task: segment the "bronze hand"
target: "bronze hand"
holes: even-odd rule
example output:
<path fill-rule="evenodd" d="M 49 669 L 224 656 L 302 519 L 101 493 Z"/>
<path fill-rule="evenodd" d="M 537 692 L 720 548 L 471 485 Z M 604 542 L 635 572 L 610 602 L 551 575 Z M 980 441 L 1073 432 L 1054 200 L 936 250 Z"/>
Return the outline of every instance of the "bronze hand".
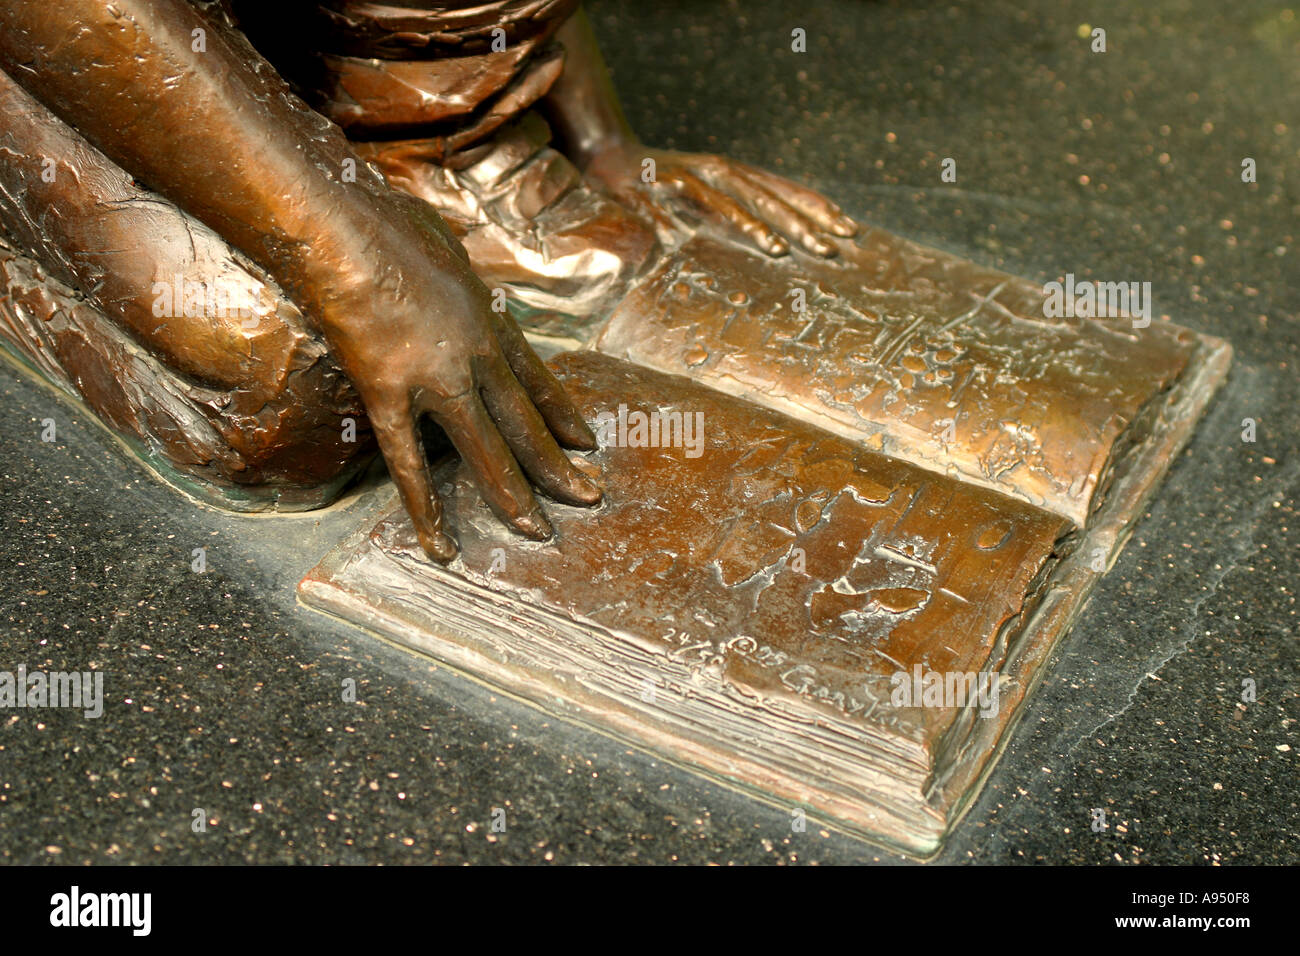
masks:
<path fill-rule="evenodd" d="M 429 478 L 417 426 L 420 415 L 429 414 L 444 430 L 472 470 L 486 502 L 502 520 L 533 539 L 548 538 L 551 528 L 529 487 L 529 479 L 552 498 L 569 504 L 590 505 L 600 500 L 600 490 L 570 463 L 556 442 L 576 448 L 595 448 L 595 440 L 558 381 L 537 357 L 510 316 L 492 311 L 489 292 L 472 272 L 461 251 L 419 220 L 436 215 L 421 201 L 408 203 L 415 228 L 363 251 L 364 261 L 353 263 L 369 281 L 339 290 L 330 311 L 347 317 L 328 335 L 335 354 L 365 403 L 380 446 L 425 550 L 436 559 L 450 560 L 456 549 L 441 527 L 441 504 Z"/>
<path fill-rule="evenodd" d="M 815 192 L 783 178 L 721 156 L 656 150 L 640 143 L 625 120 L 587 18 L 580 10 L 556 34 L 566 49 L 566 69 L 545 100 L 549 118 L 569 157 L 628 206 L 658 227 L 672 229 L 668 212 L 674 208 L 688 210 L 771 256 L 787 254 L 791 241 L 817 256 L 833 256 L 837 250 L 829 237 L 853 237 L 857 225 L 834 204 Z M 646 182 L 646 159 L 654 160 L 654 180 Z"/>
<path fill-rule="evenodd" d="M 857 225 L 834 204 L 818 193 L 783 178 L 722 156 L 658 150 L 633 141 L 612 143 L 592 158 L 586 171 L 599 180 L 621 201 L 656 222 L 660 208 L 685 208 L 771 256 L 786 255 L 792 241 L 814 255 L 828 257 L 837 254 L 830 237 L 852 237 Z M 647 183 L 642 175 L 647 158 L 654 161 L 654 179 Z"/>

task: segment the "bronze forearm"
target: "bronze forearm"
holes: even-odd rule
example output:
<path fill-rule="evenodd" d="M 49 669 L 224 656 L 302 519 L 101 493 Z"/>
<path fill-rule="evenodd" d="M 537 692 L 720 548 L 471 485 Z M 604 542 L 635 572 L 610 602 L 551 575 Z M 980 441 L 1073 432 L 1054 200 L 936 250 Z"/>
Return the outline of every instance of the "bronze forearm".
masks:
<path fill-rule="evenodd" d="M 566 55 L 565 70 L 543 101 L 547 117 L 563 150 L 581 169 L 603 148 L 618 140 L 633 140 L 634 136 L 625 118 L 595 37 L 584 11 L 580 9 L 559 30 L 556 37 L 564 46 Z"/>
<path fill-rule="evenodd" d="M 0 7 L 0 66 L 127 171 L 195 215 L 263 266 L 286 290 L 328 325 L 330 314 L 320 293 L 344 281 L 365 279 L 347 266 L 361 260 L 379 233 L 403 221 L 397 201 L 379 178 L 358 160 L 341 132 L 295 99 L 271 68 L 237 35 L 183 3 L 172 0 L 64 0 L 55 7 L 37 0 L 16 0 Z M 343 172 L 354 167 L 356 182 L 344 182 Z"/>

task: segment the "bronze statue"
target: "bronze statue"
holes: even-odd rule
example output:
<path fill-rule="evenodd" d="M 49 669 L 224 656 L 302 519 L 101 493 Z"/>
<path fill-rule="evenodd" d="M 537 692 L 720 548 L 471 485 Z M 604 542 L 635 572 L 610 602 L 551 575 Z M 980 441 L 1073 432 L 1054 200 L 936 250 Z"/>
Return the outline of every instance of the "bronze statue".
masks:
<path fill-rule="evenodd" d="M 29 361 L 79 394 L 105 420 L 200 495 L 237 507 L 304 507 L 328 501 L 366 453 L 371 429 L 430 555 L 446 561 L 454 553 L 427 470 L 417 424 L 428 413 L 474 467 L 498 515 L 526 536 L 545 538 L 550 526 L 528 483 L 560 502 L 592 504 L 600 491 L 559 449 L 592 447 L 589 431 L 508 314 L 493 309 L 489 287 L 505 289 L 526 304 L 590 316 L 620 300 L 634 278 L 691 234 L 674 211 L 686 207 L 772 255 L 786 254 L 792 242 L 818 256 L 835 253 L 826 236 L 851 236 L 855 227 L 832 203 L 801 187 L 725 159 L 651 150 L 636 143 L 622 117 L 589 28 L 575 1 L 415 2 L 404 8 L 347 0 L 282 5 L 76 0 L 55 6 L 17 1 L 0 12 L 0 80 L 7 161 L 0 219 L 12 245 L 2 259 L 12 291 L 39 299 L 28 315 L 55 310 L 61 281 L 94 309 L 63 302 L 64 328 L 10 316 L 6 336 Z M 254 306 L 244 310 L 203 308 L 157 307 L 169 287 L 209 290 L 221 277 Z M 242 16 L 317 108 L 355 139 L 307 108 L 237 29 L 231 15 Z M 553 119 L 564 154 L 552 148 L 540 109 Z"/>
<path fill-rule="evenodd" d="M 343 542 L 299 584 L 303 600 L 457 665 L 542 706 L 624 736 L 722 779 L 921 856 L 934 852 L 975 794 L 1050 653 L 1119 549 L 1227 371 L 1228 343 L 1143 315 L 1059 312 L 1045 287 L 853 222 L 816 192 L 721 157 L 654 151 L 630 135 L 577 0 L 319 0 L 288 3 L 157 0 L 12 0 L 0 7 L 0 284 L 0 345 L 83 401 L 174 484 L 225 507 L 303 509 L 329 502 L 379 446 L 398 494 L 382 521 Z M 427 414 L 460 453 L 429 467 L 419 425 Z M 937 695 L 933 679 L 979 689 L 979 709 Z M 538 343 L 568 350 L 542 363 L 520 326 Z M 544 515 L 532 487 L 554 500 Z"/>

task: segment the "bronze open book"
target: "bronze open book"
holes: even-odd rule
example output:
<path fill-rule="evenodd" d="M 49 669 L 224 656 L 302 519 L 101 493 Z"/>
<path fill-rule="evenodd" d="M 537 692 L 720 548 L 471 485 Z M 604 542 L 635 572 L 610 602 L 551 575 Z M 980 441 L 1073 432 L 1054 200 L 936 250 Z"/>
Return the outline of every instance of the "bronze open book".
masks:
<path fill-rule="evenodd" d="M 869 231 L 832 261 L 766 260 L 702 237 L 691 241 L 646 277 L 612 314 L 594 323 L 537 325 L 533 331 L 582 343 L 551 362 L 601 436 L 601 449 L 586 456 L 602 470 L 606 501 L 595 510 L 548 504 L 556 536 L 545 544 L 520 540 L 493 519 L 454 458 L 438 467 L 460 556 L 446 568 L 425 559 L 399 506 L 332 552 L 300 585 L 302 600 L 434 656 L 553 712 L 624 738 L 735 786 L 919 856 L 932 855 L 979 788 L 1056 640 L 1065 632 L 1228 369 L 1228 344 L 1158 320 L 1046 318 L 1041 287 L 877 231 Z"/>

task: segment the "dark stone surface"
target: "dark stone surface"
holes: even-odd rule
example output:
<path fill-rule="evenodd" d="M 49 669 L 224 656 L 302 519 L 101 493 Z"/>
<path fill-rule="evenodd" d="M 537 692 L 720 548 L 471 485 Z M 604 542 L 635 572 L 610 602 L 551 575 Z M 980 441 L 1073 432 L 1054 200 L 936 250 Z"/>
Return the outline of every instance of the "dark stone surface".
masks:
<path fill-rule="evenodd" d="M 1155 2 L 1099 13 L 1094 4 L 1040 0 L 946 3 L 697 4 L 604 2 L 591 9 L 633 124 L 649 143 L 729 153 L 816 184 L 860 218 L 1034 279 L 1075 276 L 1153 282 L 1157 314 L 1233 341 L 1238 357 L 1229 382 L 1059 654 L 994 775 L 939 859 L 951 862 L 1295 863 L 1298 858 L 1296 604 L 1300 291 L 1295 223 L 1300 209 L 1300 19 L 1274 2 Z M 0 712 L 0 860 L 28 862 L 893 862 L 899 858 L 818 827 L 792 834 L 790 816 L 533 710 L 294 604 L 296 579 L 375 505 L 374 488 L 323 514 L 237 519 L 197 506 L 157 483 L 82 415 L 4 366 L 0 377 L 0 669 L 103 669 L 108 703 L 100 720 L 55 710 Z M 1108 53 L 1094 55 L 1076 32 L 1083 22 L 1108 30 Z M 216 818 L 206 834 L 190 832 L 195 807 Z M 791 28 L 808 30 L 808 53 L 789 52 Z M 939 182 L 940 159 L 957 159 L 958 183 Z M 1258 161 L 1258 185 L 1240 183 L 1244 156 Z M 208 572 L 190 571 L 191 549 L 208 547 Z M 508 832 L 491 834 L 491 808 L 505 807 Z M 1243 678 L 1257 681 L 1258 701 L 1240 704 Z M 57 443 L 39 441 L 45 417 L 58 422 Z M 358 704 L 340 700 L 345 678 L 357 680 Z M 1109 829 L 1093 833 L 1091 809 L 1105 808 Z M 1258 441 L 1241 441 L 1245 417 L 1258 420 Z"/>

